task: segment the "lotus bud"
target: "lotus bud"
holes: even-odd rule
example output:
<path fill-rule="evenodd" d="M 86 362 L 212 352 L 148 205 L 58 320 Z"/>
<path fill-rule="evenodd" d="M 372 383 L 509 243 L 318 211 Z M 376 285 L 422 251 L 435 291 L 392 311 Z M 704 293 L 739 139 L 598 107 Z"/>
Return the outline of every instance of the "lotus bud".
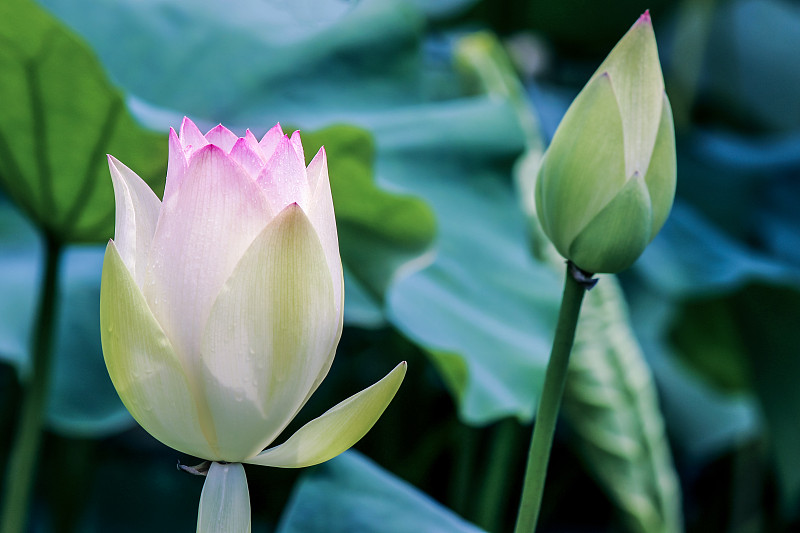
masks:
<path fill-rule="evenodd" d="M 543 229 L 561 255 L 587 273 L 616 273 L 629 267 L 638 258 L 666 221 L 673 202 L 676 182 L 676 163 L 673 119 L 669 102 L 666 96 L 656 43 L 649 12 L 645 12 L 614 48 L 570 106 L 561 122 L 543 159 L 536 182 L 536 209 Z"/>
<path fill-rule="evenodd" d="M 341 261 L 325 151 L 321 149 L 307 167 L 299 134 L 285 135 L 278 124 L 259 141 L 248 131 L 241 139 L 220 124 L 204 135 L 186 118 L 179 133 L 170 130 L 168 168 L 163 203 L 131 169 L 109 155 L 109 165 L 116 198 L 116 235 L 107 246 L 101 282 L 101 334 L 104 357 L 112 381 L 123 402 L 138 423 L 159 441 L 181 452 L 212 461 L 202 499 L 199 524 L 240 524 L 234 528 L 205 526 L 197 531 L 249 531 L 249 505 L 242 463 L 291 468 L 313 465 L 330 459 L 353 445 L 371 428 L 396 393 L 406 371 L 402 362 L 386 377 L 304 425 L 280 445 L 262 451 L 276 440 L 328 374 L 341 335 L 344 291 Z"/>

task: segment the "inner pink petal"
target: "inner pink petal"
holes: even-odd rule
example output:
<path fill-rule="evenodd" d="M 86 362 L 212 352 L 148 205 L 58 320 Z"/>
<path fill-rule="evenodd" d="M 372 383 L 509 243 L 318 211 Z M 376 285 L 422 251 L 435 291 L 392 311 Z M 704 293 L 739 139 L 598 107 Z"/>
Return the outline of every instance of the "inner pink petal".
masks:
<path fill-rule="evenodd" d="M 188 117 L 184 117 L 180 130 L 180 140 L 185 150 L 191 148 L 191 150 L 187 152 L 187 156 L 208 144 L 205 138 L 195 124 Z"/>
<path fill-rule="evenodd" d="M 165 188 L 164 195 L 164 201 L 174 194 L 179 188 L 184 178 L 187 167 L 187 162 L 183 147 L 174 129 L 170 127 L 169 140 L 169 154 Z"/>
<path fill-rule="evenodd" d="M 256 138 L 248 128 L 243 138 L 247 141 L 248 146 L 254 151 L 259 154 L 259 155 L 263 160 L 265 164 L 268 158 L 261 153 L 261 148 Z"/>
<path fill-rule="evenodd" d="M 205 139 L 211 144 L 217 145 L 221 149 L 228 154 L 238 140 L 238 136 L 236 135 L 221 124 L 220 124 L 213 128 L 205 135 Z"/>
<path fill-rule="evenodd" d="M 283 136 L 277 146 L 273 154 L 259 175 L 257 181 L 264 190 L 273 212 L 278 212 L 292 203 L 296 203 L 307 211 L 308 205 L 309 189 L 305 166 L 288 137 Z"/>
<path fill-rule="evenodd" d="M 258 176 L 266 162 L 262 160 L 259 147 L 256 142 L 254 151 L 252 144 L 246 137 L 237 140 L 230 152 L 230 157 L 244 168 L 251 177 L 255 180 Z"/>
<path fill-rule="evenodd" d="M 301 161 L 305 162 L 305 157 L 299 130 L 296 130 L 291 137 L 291 143 L 299 157 Z"/>
<path fill-rule="evenodd" d="M 279 123 L 278 123 L 265 134 L 259 143 L 263 155 L 267 160 L 271 157 L 284 135 L 283 131 Z"/>

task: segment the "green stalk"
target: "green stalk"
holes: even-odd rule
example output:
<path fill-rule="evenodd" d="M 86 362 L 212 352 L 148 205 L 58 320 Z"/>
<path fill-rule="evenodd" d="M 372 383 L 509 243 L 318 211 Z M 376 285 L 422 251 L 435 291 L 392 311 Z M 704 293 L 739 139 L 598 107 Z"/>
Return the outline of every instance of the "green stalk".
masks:
<path fill-rule="evenodd" d="M 57 286 L 61 249 L 60 244 L 50 236 L 45 235 L 45 267 L 40 297 L 33 330 L 34 337 L 32 349 L 33 363 L 30 379 L 24 390 L 21 410 L 15 437 L 10 454 L 5 482 L 0 519 L 0 533 L 20 533 L 25 530 L 31 491 L 36 475 L 36 468 L 39 451 L 43 421 L 50 381 L 57 296 Z"/>
<path fill-rule="evenodd" d="M 555 429 L 567 374 L 569 359 L 574 340 L 581 304 L 586 290 L 592 286 L 587 279 L 575 279 L 583 274 L 570 263 L 567 269 L 564 291 L 554 339 L 532 437 L 516 525 L 515 533 L 531 533 L 535 531 L 541 504 L 547 468 Z"/>

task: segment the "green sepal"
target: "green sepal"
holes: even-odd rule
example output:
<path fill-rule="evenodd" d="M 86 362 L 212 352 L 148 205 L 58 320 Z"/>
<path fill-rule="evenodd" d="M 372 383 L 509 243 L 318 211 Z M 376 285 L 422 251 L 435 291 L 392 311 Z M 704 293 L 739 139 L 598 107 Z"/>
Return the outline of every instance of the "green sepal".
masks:
<path fill-rule="evenodd" d="M 610 76 L 602 75 L 591 81 L 581 92 L 570 107 L 558 128 L 544 158 L 537 182 L 536 197 L 537 213 L 545 232 L 563 256 L 570 258 L 569 249 L 573 240 L 625 185 L 624 139 L 622 122 Z"/>
<path fill-rule="evenodd" d="M 642 253 L 650 240 L 652 224 L 652 218 L 650 198 L 643 178 L 636 173 L 618 194 L 586 227 L 575 239 L 570 247 L 568 257 L 579 267 L 587 272 L 598 273 L 617 273 L 629 267 Z"/>
<path fill-rule="evenodd" d="M 663 101 L 662 112 L 652 158 L 645 179 L 652 203 L 652 227 L 650 241 L 656 236 L 668 217 L 673 204 L 676 187 L 677 167 L 674 125 L 671 107 L 666 94 L 663 94 Z"/>
<path fill-rule="evenodd" d="M 593 80 L 607 73 L 611 79 L 621 115 L 624 132 L 625 176 L 631 176 L 636 172 L 645 173 L 652 154 L 660 122 L 664 84 L 658 56 L 657 46 L 649 13 L 644 13 L 610 52 L 593 76 Z"/>

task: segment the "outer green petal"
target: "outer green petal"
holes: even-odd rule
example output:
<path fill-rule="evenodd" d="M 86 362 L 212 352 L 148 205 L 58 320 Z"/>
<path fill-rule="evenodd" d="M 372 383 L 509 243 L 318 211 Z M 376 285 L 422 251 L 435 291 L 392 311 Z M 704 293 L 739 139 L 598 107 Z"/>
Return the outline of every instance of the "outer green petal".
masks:
<path fill-rule="evenodd" d="M 115 195 L 115 242 L 121 257 L 139 287 L 143 287 L 147 266 L 147 261 L 161 206 L 161 201 L 145 182 L 134 172 L 115 158 L 109 155 L 108 162 Z"/>
<path fill-rule="evenodd" d="M 631 176 L 636 172 L 643 176 L 647 169 L 655 142 L 661 113 L 664 84 L 658 56 L 658 51 L 649 13 L 644 13 L 612 50 L 593 76 L 593 80 L 608 72 L 611 79 L 622 116 L 623 127 L 625 134 L 625 176 Z"/>
<path fill-rule="evenodd" d="M 287 468 L 297 468 L 315 465 L 333 458 L 351 447 L 366 434 L 377 421 L 399 389 L 406 372 L 407 363 L 402 362 L 380 381 L 335 406 L 319 417 L 306 424 L 281 445 L 267 450 L 245 462 L 251 464 Z"/>
<path fill-rule="evenodd" d="M 275 439 L 300 409 L 317 383 L 320 373 L 329 367 L 341 330 L 333 289 L 333 284 L 323 248 L 311 223 L 299 206 L 294 203 L 284 209 L 264 230 L 245 253 L 221 291 L 213 306 L 204 332 L 202 357 L 205 392 L 224 461 L 237 462 L 256 454 Z"/>
<path fill-rule="evenodd" d="M 666 95 L 664 93 L 662 113 L 656 142 L 649 168 L 645 176 L 645 180 L 651 199 L 653 211 L 652 226 L 650 240 L 652 240 L 660 230 L 669 215 L 675 197 L 677 167 L 676 158 L 674 124 L 670 105 Z"/>
<path fill-rule="evenodd" d="M 623 128 L 612 83 L 608 76 L 600 76 L 588 83 L 569 108 L 557 130 L 543 160 L 537 183 L 537 211 L 544 230 L 561 254 L 566 256 L 572 240 L 586 225 L 623 187 L 626 181 L 623 150 Z"/>
<path fill-rule="evenodd" d="M 251 533 L 251 511 L 248 486 L 243 466 L 238 463 L 221 464 L 214 461 L 210 467 L 201 494 L 196 533 Z"/>
<path fill-rule="evenodd" d="M 158 440 L 175 449 L 188 454 L 207 459 L 215 458 L 201 430 L 197 411 L 186 377 L 169 340 L 153 316 L 143 296 L 123 262 L 113 241 L 107 247 L 102 273 L 100 306 L 101 336 L 103 353 L 110 377 L 124 404 L 139 424 Z"/>
<path fill-rule="evenodd" d="M 594 273 L 617 273 L 629 267 L 641 255 L 649 241 L 652 224 L 651 209 L 648 191 L 641 176 L 635 174 L 625 187 L 587 226 L 575 239 L 570 249 L 570 253 L 567 257 L 583 270 Z"/>

